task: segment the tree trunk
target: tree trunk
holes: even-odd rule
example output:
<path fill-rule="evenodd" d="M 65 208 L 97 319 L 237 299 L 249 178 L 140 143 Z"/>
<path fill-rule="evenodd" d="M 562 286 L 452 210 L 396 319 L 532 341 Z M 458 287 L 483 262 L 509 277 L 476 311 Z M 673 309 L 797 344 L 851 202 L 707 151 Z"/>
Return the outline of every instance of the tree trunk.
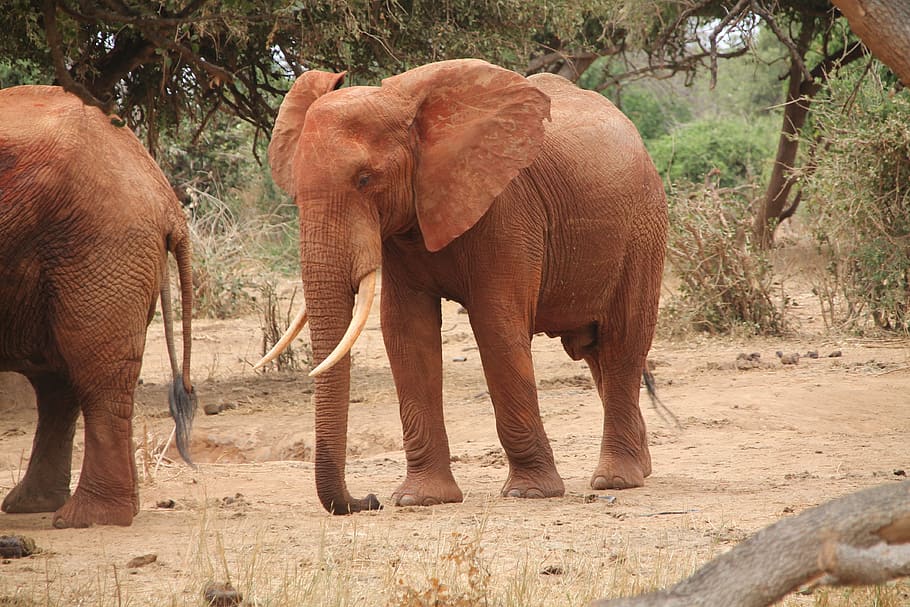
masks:
<path fill-rule="evenodd" d="M 782 126 L 776 155 L 770 179 L 760 208 L 755 218 L 754 227 L 757 242 L 762 249 L 770 248 L 773 243 L 774 230 L 784 214 L 791 215 L 793 210 L 788 202 L 790 193 L 797 180 L 789 174 L 794 167 L 799 145 L 798 137 L 807 117 L 811 98 L 818 92 L 819 87 L 816 83 L 803 79 L 799 67 L 791 65 L 788 90 Z"/>
<path fill-rule="evenodd" d="M 697 607 L 701 606 L 750 607 L 767 607 L 804 584 L 823 585 L 870 585 L 910 575 L 910 480 L 898 483 L 889 483 L 848 495 L 773 524 L 706 564 L 692 575 L 666 590 L 660 590 L 636 597 L 594 602 L 593 607 Z"/>
<path fill-rule="evenodd" d="M 874 55 L 896 73 L 905 86 L 910 86 L 910 3 L 891 0 L 832 0 L 847 19 L 853 32 L 858 36 Z"/>
<path fill-rule="evenodd" d="M 821 89 L 824 81 L 832 72 L 864 55 L 864 46 L 857 41 L 847 47 L 826 57 L 815 66 L 807 76 L 795 58 L 791 58 L 784 118 L 777 153 L 768 186 L 754 221 L 753 228 L 756 243 L 765 250 L 773 244 L 774 231 L 780 220 L 792 215 L 799 200 L 798 194 L 790 201 L 790 194 L 797 181 L 790 173 L 794 167 L 799 146 L 799 135 L 807 117 L 812 99 Z M 796 48 L 802 62 L 805 57 L 815 29 L 807 26 L 796 43 Z"/>
<path fill-rule="evenodd" d="M 820 88 L 813 80 L 808 80 L 802 66 L 815 30 L 807 22 L 803 28 L 797 41 L 795 51 L 799 56 L 799 62 L 796 57 L 791 57 L 788 79 L 788 86 L 783 121 L 776 156 L 771 175 L 762 203 L 754 220 L 753 230 L 755 234 L 755 242 L 763 249 L 769 248 L 773 243 L 774 232 L 785 209 L 790 192 L 795 182 L 790 173 L 794 166 L 799 146 L 798 136 L 808 115 L 810 100 Z"/>

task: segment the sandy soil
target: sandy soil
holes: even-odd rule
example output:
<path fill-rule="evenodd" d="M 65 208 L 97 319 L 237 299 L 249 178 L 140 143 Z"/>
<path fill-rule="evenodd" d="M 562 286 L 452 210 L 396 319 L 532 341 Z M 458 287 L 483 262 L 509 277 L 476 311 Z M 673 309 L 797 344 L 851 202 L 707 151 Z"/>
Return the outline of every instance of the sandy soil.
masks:
<path fill-rule="evenodd" d="M 198 604 L 206 581 L 231 579 L 253 605 L 430 604 L 428 590 L 446 582 L 438 605 L 474 604 L 471 592 L 503 605 L 584 604 L 590 599 L 671 582 L 769 523 L 860 488 L 902 480 L 910 467 L 908 397 L 910 386 L 910 341 L 825 335 L 810 293 L 796 297 L 796 335 L 780 339 L 693 338 L 656 341 L 651 356 L 661 398 L 681 420 L 681 429 L 663 421 L 642 398 L 655 471 L 642 489 L 596 493 L 588 487 L 600 440 L 602 409 L 584 364 L 570 361 L 556 340 L 537 337 L 534 351 L 542 414 L 567 491 L 565 498 L 538 501 L 499 498 L 506 468 L 468 319 L 453 302 L 443 307 L 446 415 L 456 477 L 465 494 L 465 502 L 428 508 L 394 508 L 345 518 L 326 515 L 315 496 L 312 460 L 313 428 L 311 385 L 304 372 L 255 374 L 250 367 L 259 355 L 261 334 L 257 318 L 195 321 L 193 372 L 203 404 L 227 405 L 219 415 L 197 415 L 193 443 L 198 471 L 173 462 L 155 472 L 148 456 L 171 432 L 164 392 L 167 364 L 160 321 L 151 326 L 134 424 L 140 465 L 142 510 L 131 527 L 52 531 L 49 515 L 0 515 L 0 534 L 26 534 L 43 550 L 33 557 L 0 562 L 0 605 L 105 605 Z M 385 501 L 403 477 L 404 463 L 395 393 L 375 314 L 355 349 L 347 480 L 354 496 L 373 491 Z M 0 397 L 0 496 L 11 488 L 25 466 L 35 425 L 34 408 L 13 403 L 10 391 Z M 127 567 L 131 558 L 154 553 L 158 560 L 144 567 Z M 746 370 L 737 355 L 760 352 L 760 363 Z M 796 365 L 782 365 L 775 352 L 804 354 Z M 819 604 L 817 595 L 789 597 L 788 605 Z M 487 578 L 469 581 L 467 562 L 477 564 Z M 81 463 L 82 441 L 78 439 L 74 467 Z M 896 596 L 910 604 L 907 585 Z M 855 596 L 845 604 L 873 604 Z M 173 509 L 157 506 L 173 499 Z"/>

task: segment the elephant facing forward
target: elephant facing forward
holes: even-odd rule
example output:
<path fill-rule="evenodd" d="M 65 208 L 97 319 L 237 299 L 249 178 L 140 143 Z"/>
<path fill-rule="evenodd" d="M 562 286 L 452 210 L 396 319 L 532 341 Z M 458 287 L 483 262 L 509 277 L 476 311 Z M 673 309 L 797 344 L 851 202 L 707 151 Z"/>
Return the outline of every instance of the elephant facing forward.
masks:
<path fill-rule="evenodd" d="M 497 431 L 509 461 L 509 473 L 501 492 L 507 497 L 551 497 L 565 493 L 539 413 L 531 349 L 535 332 L 559 337 L 571 358 L 588 362 L 605 409 L 602 444 L 590 484 L 597 489 L 637 487 L 652 472 L 645 427 L 639 406 L 640 381 L 655 328 L 667 230 L 667 208 L 662 183 L 632 123 L 606 99 L 553 75 L 522 76 L 479 60 L 454 60 L 425 65 L 384 80 L 380 87 L 341 87 L 343 75 L 310 70 L 299 77 L 281 105 L 268 153 L 275 182 L 294 196 L 299 209 L 302 273 L 306 304 L 276 352 L 309 320 L 315 360 L 325 360 L 315 370 L 316 489 L 324 507 L 337 514 L 379 507 L 374 495 L 354 500 L 347 490 L 344 475 L 350 365 L 347 353 L 366 318 L 377 269 L 382 266 L 381 327 L 400 403 L 408 473 L 392 497 L 400 505 L 461 501 L 462 494 L 452 474 L 442 407 L 441 298 L 457 301 L 468 310 L 495 413 Z"/>
<path fill-rule="evenodd" d="M 178 449 L 188 461 L 188 435 L 197 400 L 190 381 L 192 294 L 188 231 L 181 208 L 164 175 L 130 130 L 112 125 L 110 118 L 57 87 L 25 86 L 0 90 L 0 371 L 16 371 L 28 377 L 37 395 L 38 423 L 26 473 L 1 503 L 6 513 L 54 512 L 53 525 L 59 528 L 103 524 L 130 525 L 139 507 L 131 421 L 134 391 L 139 376 L 148 325 L 154 314 L 159 290 L 174 381 L 170 390 L 170 407 L 176 423 Z M 168 251 L 176 256 L 182 295 L 183 359 L 181 370 L 174 347 L 167 263 Z M 84 417 L 85 454 L 77 488 L 70 496 L 72 449 L 78 413 Z"/>

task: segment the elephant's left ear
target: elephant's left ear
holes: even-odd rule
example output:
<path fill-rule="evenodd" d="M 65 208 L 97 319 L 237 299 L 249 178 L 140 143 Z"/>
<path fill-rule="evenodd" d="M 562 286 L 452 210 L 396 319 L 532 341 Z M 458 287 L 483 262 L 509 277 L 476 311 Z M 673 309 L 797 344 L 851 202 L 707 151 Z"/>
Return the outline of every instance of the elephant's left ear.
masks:
<path fill-rule="evenodd" d="M 346 72 L 334 73 L 311 70 L 299 76 L 286 95 L 279 109 L 268 150 L 269 162 L 274 182 L 286 192 L 293 195 L 294 191 L 293 159 L 307 111 L 312 103 L 319 97 L 340 87 Z"/>
<path fill-rule="evenodd" d="M 468 59 L 432 63 L 384 80 L 382 88 L 408 99 L 413 113 L 412 134 L 416 139 L 416 159 L 415 190 L 418 220 L 429 251 L 439 250 L 473 226 L 489 208 L 493 201 L 518 174 L 520 170 L 532 163 L 540 151 L 544 136 L 543 121 L 549 118 L 550 102 L 549 97 L 519 74 L 480 60 Z"/>

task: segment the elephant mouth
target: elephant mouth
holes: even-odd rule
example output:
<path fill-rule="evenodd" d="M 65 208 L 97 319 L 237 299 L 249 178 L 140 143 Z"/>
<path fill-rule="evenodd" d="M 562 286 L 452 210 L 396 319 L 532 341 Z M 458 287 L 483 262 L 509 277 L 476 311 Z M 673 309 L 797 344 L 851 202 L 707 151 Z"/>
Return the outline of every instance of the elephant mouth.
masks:
<path fill-rule="evenodd" d="M 374 300 L 377 269 L 362 277 L 358 287 L 357 296 L 352 313 L 352 318 L 342 338 L 332 352 L 318 365 L 310 371 L 309 376 L 314 377 L 323 373 L 339 362 L 351 349 L 363 330 L 368 318 Z M 284 334 L 267 354 L 258 362 L 254 365 L 253 369 L 257 370 L 277 358 L 297 336 L 307 322 L 307 311 L 304 303 Z"/>

